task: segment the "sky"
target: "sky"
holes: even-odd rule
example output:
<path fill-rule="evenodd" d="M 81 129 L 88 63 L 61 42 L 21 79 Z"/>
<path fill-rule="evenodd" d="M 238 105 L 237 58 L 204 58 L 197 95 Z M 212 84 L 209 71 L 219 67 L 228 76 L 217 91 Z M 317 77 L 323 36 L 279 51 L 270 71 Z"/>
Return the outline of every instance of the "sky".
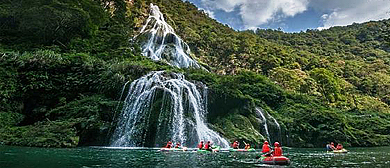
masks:
<path fill-rule="evenodd" d="M 228 25 L 237 30 L 255 29 L 259 28 L 266 29 L 280 29 L 286 32 L 296 32 L 305 31 L 308 29 L 326 29 L 335 26 L 342 26 L 349 25 L 353 23 L 363 23 L 371 20 L 375 21 L 390 18 L 390 0 L 187 0 L 206 12 L 213 18 L 220 22 Z"/>

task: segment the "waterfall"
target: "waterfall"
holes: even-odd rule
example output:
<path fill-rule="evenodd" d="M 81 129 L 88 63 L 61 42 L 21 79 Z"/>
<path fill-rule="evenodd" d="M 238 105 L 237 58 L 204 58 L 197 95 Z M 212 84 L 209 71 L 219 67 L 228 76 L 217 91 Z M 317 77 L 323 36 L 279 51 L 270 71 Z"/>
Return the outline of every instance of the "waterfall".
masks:
<path fill-rule="evenodd" d="M 280 143 L 282 141 L 281 136 L 281 129 L 279 124 L 275 118 L 273 116 L 269 115 L 270 117 L 274 122 L 277 128 L 278 133 L 277 136 L 279 137 L 277 137 Z"/>
<path fill-rule="evenodd" d="M 122 88 L 121 94 L 119 98 L 119 100 L 122 100 L 123 95 L 126 87 L 127 85 L 130 81 L 127 81 Z M 116 106 L 115 111 L 113 116 L 112 121 L 114 121 L 116 114 L 120 106 L 120 104 L 119 102 Z M 111 125 L 113 124 L 112 122 Z"/>
<path fill-rule="evenodd" d="M 149 146 L 162 145 L 168 141 L 179 142 L 186 146 L 195 147 L 200 140 L 211 141 L 215 144 L 224 147 L 228 147 L 229 143 L 215 132 L 210 129 L 206 126 L 204 117 L 207 112 L 205 104 L 207 103 L 207 88 L 203 84 L 199 84 L 203 90 L 200 91 L 195 84 L 185 80 L 184 75 L 173 73 L 167 73 L 162 70 L 157 72 L 152 72 L 132 82 L 126 98 L 124 102 L 124 106 L 118 120 L 118 125 L 113 135 L 111 146 L 133 147 L 134 146 Z"/>
<path fill-rule="evenodd" d="M 162 71 L 152 72 L 136 80 L 131 83 L 121 112 L 118 118 L 117 126 L 111 139 L 111 146 L 118 147 L 129 147 L 142 146 L 151 147 L 164 145 L 168 141 L 179 142 L 185 146 L 194 147 L 200 141 L 210 141 L 222 147 L 228 147 L 229 143 L 217 133 L 207 127 L 204 116 L 207 114 L 207 87 L 200 82 L 196 85 L 186 80 L 182 74 L 170 73 Z M 142 54 L 154 60 L 162 60 L 167 61 L 170 65 L 182 68 L 203 68 L 189 56 L 190 52 L 188 45 L 175 33 L 172 27 L 165 22 L 163 15 L 157 6 L 150 4 L 150 15 L 142 29 L 139 35 L 135 37 L 142 45 Z M 123 88 L 126 89 L 127 82 Z"/>
<path fill-rule="evenodd" d="M 268 129 L 267 120 L 263 113 L 262 109 L 258 108 L 256 108 L 257 113 L 259 114 L 261 118 L 263 123 L 263 127 L 265 131 L 265 134 L 267 138 L 268 142 L 272 142 L 270 141 L 270 137 Z"/>
<path fill-rule="evenodd" d="M 256 107 L 255 109 L 258 115 L 258 117 L 260 117 L 262 130 L 264 130 L 264 132 L 262 132 L 262 134 L 267 136 L 267 139 L 270 143 L 276 141 L 282 142 L 281 135 L 281 129 L 279 124 L 275 118 L 273 117 L 268 113 L 259 107 Z"/>
<path fill-rule="evenodd" d="M 142 52 L 143 55 L 150 58 L 155 61 L 162 60 L 167 61 L 170 65 L 175 66 L 181 68 L 187 68 L 191 67 L 196 68 L 200 68 L 197 62 L 193 60 L 190 56 L 190 50 L 188 45 L 175 33 L 173 28 L 166 22 L 163 15 L 160 11 L 158 6 L 150 4 L 150 8 L 151 8 L 149 17 L 141 30 L 140 34 L 135 38 L 142 43 Z"/>

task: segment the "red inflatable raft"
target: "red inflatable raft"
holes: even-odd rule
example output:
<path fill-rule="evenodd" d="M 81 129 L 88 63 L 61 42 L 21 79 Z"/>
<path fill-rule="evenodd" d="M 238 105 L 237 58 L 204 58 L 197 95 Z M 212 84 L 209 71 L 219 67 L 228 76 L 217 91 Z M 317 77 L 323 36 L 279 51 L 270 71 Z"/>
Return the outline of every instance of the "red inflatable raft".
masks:
<path fill-rule="evenodd" d="M 262 155 L 260 159 L 259 158 L 260 162 L 260 163 L 264 164 L 275 165 L 288 165 L 290 164 L 290 160 L 287 157 L 283 156 L 271 156 L 267 157 L 263 155 Z"/>

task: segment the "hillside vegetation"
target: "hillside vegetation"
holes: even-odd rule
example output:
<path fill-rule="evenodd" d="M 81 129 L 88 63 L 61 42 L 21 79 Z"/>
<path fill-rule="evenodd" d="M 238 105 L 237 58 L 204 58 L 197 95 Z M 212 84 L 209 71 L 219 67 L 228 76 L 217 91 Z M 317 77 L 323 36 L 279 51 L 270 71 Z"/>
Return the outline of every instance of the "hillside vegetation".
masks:
<path fill-rule="evenodd" d="M 275 117 L 280 123 L 283 130 L 283 143 L 290 146 L 309 147 L 321 147 L 328 141 L 335 141 L 354 146 L 371 146 L 388 145 L 390 141 L 390 47 L 389 42 L 390 20 L 385 20 L 341 27 L 335 27 L 322 31 L 314 30 L 298 33 L 288 33 L 272 30 L 236 31 L 208 17 L 206 13 L 199 10 L 191 3 L 178 0 L 138 0 L 130 1 L 116 0 L 112 1 L 104 0 L 43 0 L 31 1 L 13 0 L 0 4 L 0 143 L 11 145 L 56 147 L 71 147 L 83 145 L 107 145 L 115 120 L 121 108 L 119 97 L 123 84 L 134 80 L 151 71 L 164 70 L 184 73 L 188 79 L 204 82 L 211 89 L 208 119 L 212 127 L 230 140 L 238 139 L 258 144 L 263 140 L 254 135 L 260 127 L 253 109 L 259 106 Z M 203 63 L 210 72 L 190 69 L 186 70 L 175 69 L 162 62 L 154 62 L 142 56 L 138 44 L 132 42 L 132 37 L 137 34 L 147 17 L 150 3 L 158 5 L 165 16 L 167 21 L 190 47 L 197 60 Z"/>

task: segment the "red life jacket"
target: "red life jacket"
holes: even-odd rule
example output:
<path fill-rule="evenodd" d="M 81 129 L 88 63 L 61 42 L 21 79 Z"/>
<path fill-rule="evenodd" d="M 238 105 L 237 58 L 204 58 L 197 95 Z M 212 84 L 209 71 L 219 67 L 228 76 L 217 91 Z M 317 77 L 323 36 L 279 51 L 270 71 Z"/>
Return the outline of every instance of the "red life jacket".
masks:
<path fill-rule="evenodd" d="M 266 153 L 270 152 L 270 148 L 269 148 L 268 144 L 263 144 L 262 149 L 262 153 Z"/>
<path fill-rule="evenodd" d="M 204 147 L 206 150 L 210 148 L 210 144 L 208 143 L 206 143 Z"/>
<path fill-rule="evenodd" d="M 338 144 L 337 146 L 337 150 L 340 150 L 344 147 L 342 145 Z"/>
<path fill-rule="evenodd" d="M 199 149 L 202 149 L 203 147 L 203 143 L 199 143 L 198 146 Z"/>
<path fill-rule="evenodd" d="M 171 148 L 171 144 L 168 143 L 165 148 Z"/>
<path fill-rule="evenodd" d="M 238 148 L 238 143 L 234 142 L 232 146 L 234 148 Z"/>
<path fill-rule="evenodd" d="M 273 154 L 273 156 L 282 156 L 282 148 L 280 147 L 275 147 Z"/>

